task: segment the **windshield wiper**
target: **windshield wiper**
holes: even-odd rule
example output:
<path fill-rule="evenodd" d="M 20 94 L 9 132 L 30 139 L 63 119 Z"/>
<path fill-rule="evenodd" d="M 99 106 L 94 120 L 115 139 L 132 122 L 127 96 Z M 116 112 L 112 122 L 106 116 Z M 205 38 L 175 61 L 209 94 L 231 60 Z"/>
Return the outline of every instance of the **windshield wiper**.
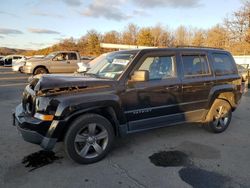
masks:
<path fill-rule="evenodd" d="M 111 78 L 98 75 L 99 74 L 91 73 L 84 73 L 84 75 L 93 77 L 103 79 L 111 79 Z"/>

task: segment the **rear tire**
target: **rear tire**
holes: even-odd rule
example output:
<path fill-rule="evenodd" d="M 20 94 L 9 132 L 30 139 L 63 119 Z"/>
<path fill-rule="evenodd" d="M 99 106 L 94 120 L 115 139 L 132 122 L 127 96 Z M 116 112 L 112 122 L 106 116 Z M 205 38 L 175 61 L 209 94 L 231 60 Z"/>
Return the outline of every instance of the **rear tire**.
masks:
<path fill-rule="evenodd" d="M 34 75 L 43 74 L 47 74 L 48 73 L 47 69 L 42 67 L 39 67 L 34 70 Z"/>
<path fill-rule="evenodd" d="M 211 132 L 217 133 L 221 133 L 225 131 L 228 127 L 231 121 L 232 115 L 232 111 L 231 106 L 227 101 L 219 99 L 216 99 L 211 107 L 211 108 L 208 114 L 207 115 L 207 123 L 204 124 L 205 128 Z"/>
<path fill-rule="evenodd" d="M 107 119 L 102 116 L 95 114 L 86 114 L 81 116 L 74 121 L 70 126 L 65 136 L 64 142 L 65 146 L 65 150 L 68 156 L 74 161 L 81 164 L 88 164 L 93 163 L 99 161 L 105 157 L 112 147 L 114 139 L 114 132 L 113 127 Z"/>

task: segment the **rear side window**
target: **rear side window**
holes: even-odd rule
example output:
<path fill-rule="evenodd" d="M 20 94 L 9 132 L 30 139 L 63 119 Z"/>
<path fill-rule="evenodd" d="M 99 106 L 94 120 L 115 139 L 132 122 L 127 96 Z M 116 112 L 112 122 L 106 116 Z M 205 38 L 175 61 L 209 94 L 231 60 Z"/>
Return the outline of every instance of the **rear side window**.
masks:
<path fill-rule="evenodd" d="M 198 76 L 209 75 L 210 73 L 209 65 L 208 64 L 207 57 L 204 55 L 182 55 L 183 65 L 184 72 L 184 76 Z"/>
<path fill-rule="evenodd" d="M 213 64 L 214 70 L 216 75 L 220 75 L 235 74 L 237 72 L 236 69 L 236 68 L 233 61 L 231 57 L 226 54 L 213 54 Z"/>
<path fill-rule="evenodd" d="M 77 55 L 74 53 L 69 53 L 68 56 L 68 60 L 77 60 Z"/>

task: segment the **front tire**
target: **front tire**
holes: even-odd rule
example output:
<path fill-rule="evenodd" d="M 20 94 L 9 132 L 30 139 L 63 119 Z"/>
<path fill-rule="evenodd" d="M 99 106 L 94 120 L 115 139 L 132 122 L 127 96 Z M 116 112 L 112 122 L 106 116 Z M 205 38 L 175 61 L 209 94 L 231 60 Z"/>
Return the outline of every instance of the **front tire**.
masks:
<path fill-rule="evenodd" d="M 232 115 L 232 111 L 231 106 L 227 101 L 219 99 L 216 99 L 213 104 L 207 116 L 207 122 L 209 122 L 205 124 L 205 128 L 206 128 L 210 131 L 216 133 L 221 133 L 225 131 L 228 127 L 231 121 Z"/>
<path fill-rule="evenodd" d="M 113 128 L 111 124 L 107 119 L 102 116 L 95 114 L 86 114 L 81 116 L 74 121 L 70 126 L 67 132 L 64 140 L 65 148 L 67 155 L 74 161 L 81 164 L 88 164 L 93 163 L 99 161 L 105 157 L 112 147 L 114 139 L 114 132 Z"/>

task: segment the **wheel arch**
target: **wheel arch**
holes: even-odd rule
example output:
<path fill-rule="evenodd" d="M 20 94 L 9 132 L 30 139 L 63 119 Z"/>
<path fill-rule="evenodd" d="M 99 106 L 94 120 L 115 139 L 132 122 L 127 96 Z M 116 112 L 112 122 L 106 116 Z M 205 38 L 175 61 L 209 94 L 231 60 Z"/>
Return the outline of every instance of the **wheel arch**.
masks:
<path fill-rule="evenodd" d="M 49 71 L 47 67 L 43 65 L 40 65 L 36 66 L 33 70 L 33 76 L 35 72 L 38 68 L 42 68 L 46 69 L 47 73 L 49 73 Z"/>
<path fill-rule="evenodd" d="M 79 117 L 85 114 L 96 114 L 100 115 L 104 117 L 111 123 L 115 133 L 115 137 L 119 135 L 119 122 L 117 117 L 118 115 L 116 112 L 114 107 L 112 106 L 106 106 L 102 107 L 98 106 L 97 107 L 93 107 L 86 109 L 77 111 L 72 114 L 68 117 L 65 119 L 66 123 L 63 129 L 62 135 L 60 136 L 59 140 L 63 140 L 65 135 L 69 128 L 72 123 L 73 122 Z"/>
<path fill-rule="evenodd" d="M 235 111 L 237 104 L 237 96 L 234 85 L 226 85 L 228 86 L 218 87 L 214 87 L 210 92 L 209 96 L 209 100 L 208 109 L 210 109 L 216 99 L 220 99 L 225 101 L 229 103 L 233 111 L 234 109 Z"/>

